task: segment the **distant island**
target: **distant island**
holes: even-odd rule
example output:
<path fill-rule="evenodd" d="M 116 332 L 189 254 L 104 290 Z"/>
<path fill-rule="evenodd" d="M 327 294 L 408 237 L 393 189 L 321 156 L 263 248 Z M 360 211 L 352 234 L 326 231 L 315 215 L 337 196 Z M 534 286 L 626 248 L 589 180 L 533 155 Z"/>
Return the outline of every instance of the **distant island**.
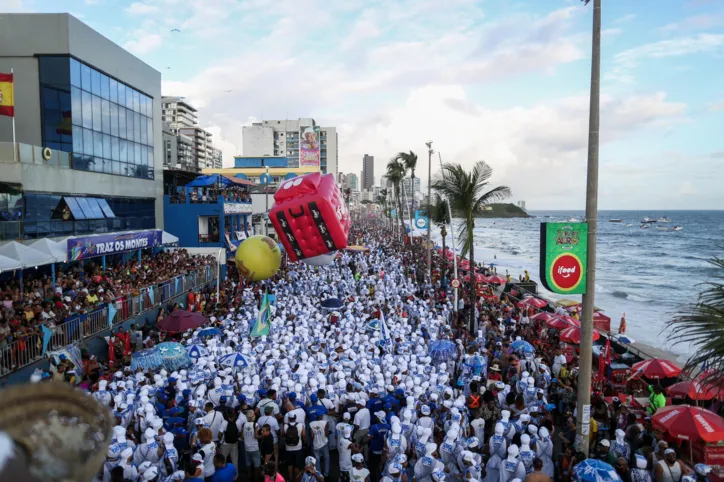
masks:
<path fill-rule="evenodd" d="M 486 206 L 485 211 L 476 217 L 480 218 L 526 218 L 530 217 L 525 210 L 511 203 L 494 203 Z"/>

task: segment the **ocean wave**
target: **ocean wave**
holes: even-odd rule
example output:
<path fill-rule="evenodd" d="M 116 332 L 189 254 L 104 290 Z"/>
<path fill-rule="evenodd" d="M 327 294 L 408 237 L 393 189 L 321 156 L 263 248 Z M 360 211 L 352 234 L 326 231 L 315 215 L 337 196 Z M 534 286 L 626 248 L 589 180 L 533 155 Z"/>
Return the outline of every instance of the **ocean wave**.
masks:
<path fill-rule="evenodd" d="M 629 301 L 643 302 L 644 303 L 651 302 L 652 300 L 648 298 L 624 291 L 620 290 L 614 290 L 611 294 L 614 298 L 625 299 Z"/>
<path fill-rule="evenodd" d="M 617 298 L 621 298 L 625 299 L 629 297 L 628 293 L 624 292 L 625 291 L 614 290 L 611 295 Z"/>

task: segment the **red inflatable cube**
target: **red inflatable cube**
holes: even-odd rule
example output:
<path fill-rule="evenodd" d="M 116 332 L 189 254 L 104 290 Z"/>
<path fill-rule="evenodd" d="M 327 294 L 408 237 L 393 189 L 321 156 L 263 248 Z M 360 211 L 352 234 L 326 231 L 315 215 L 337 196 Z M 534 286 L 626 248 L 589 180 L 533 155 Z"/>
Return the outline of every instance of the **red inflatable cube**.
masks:
<path fill-rule="evenodd" d="M 316 172 L 284 181 L 274 195 L 275 203 L 271 209 L 269 215 L 273 225 L 289 257 L 293 261 L 309 258 L 346 248 L 350 224 L 350 217 L 342 194 L 335 181 L 334 175 Z"/>

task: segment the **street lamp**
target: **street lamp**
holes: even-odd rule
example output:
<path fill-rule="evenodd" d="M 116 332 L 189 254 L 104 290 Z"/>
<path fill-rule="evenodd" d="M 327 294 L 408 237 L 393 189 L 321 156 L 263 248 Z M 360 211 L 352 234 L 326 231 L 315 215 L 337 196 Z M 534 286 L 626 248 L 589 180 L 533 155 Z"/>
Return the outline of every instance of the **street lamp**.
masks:
<path fill-rule="evenodd" d="M 440 233 L 442 238 L 442 245 L 443 249 L 442 254 L 442 284 L 445 289 L 446 286 L 446 259 L 445 255 L 446 251 L 446 238 L 447 234 L 446 227 L 443 223 Z"/>
<path fill-rule="evenodd" d="M 427 260 L 429 279 L 432 280 L 432 255 L 431 232 L 430 214 L 431 212 L 431 186 L 432 182 L 431 175 L 431 158 L 434 151 L 432 148 L 432 141 L 427 141 L 426 145 L 428 149 L 428 189 L 427 212 Z"/>

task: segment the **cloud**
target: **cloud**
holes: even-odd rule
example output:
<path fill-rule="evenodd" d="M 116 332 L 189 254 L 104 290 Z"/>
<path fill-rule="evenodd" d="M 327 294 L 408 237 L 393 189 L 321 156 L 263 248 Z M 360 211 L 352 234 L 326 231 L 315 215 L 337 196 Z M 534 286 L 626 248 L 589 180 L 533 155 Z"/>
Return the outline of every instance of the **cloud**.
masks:
<path fill-rule="evenodd" d="M 663 58 L 717 52 L 724 44 L 724 34 L 698 34 L 693 36 L 683 37 L 646 44 L 622 51 L 614 56 L 614 68 L 606 75 L 606 79 L 628 82 L 633 82 L 632 72 L 641 61 L 648 59 L 659 59 Z"/>
<path fill-rule="evenodd" d="M 157 34 L 138 33 L 134 36 L 138 40 L 132 40 L 124 44 L 123 47 L 133 53 L 139 55 L 146 54 L 159 47 L 160 47 L 163 42 L 163 38 L 161 35 Z"/>
<path fill-rule="evenodd" d="M 719 102 L 715 103 L 714 103 L 709 106 L 709 110 L 712 111 L 720 111 L 724 110 L 724 101 Z"/>
<path fill-rule="evenodd" d="M 660 29 L 665 32 L 704 30 L 724 26 L 724 15 L 718 14 L 703 14 L 686 18 L 678 22 L 668 24 Z"/>
<path fill-rule="evenodd" d="M 161 11 L 159 6 L 147 3 L 134 2 L 124 10 L 128 13 L 132 15 L 153 15 L 157 14 Z"/>
<path fill-rule="evenodd" d="M 1 7 L 3 13 L 18 13 L 23 12 L 28 10 L 28 6 L 24 0 L 3 0 Z"/>
<path fill-rule="evenodd" d="M 633 20 L 637 17 L 635 14 L 627 14 L 613 21 L 617 24 L 625 23 L 629 22 Z"/>

